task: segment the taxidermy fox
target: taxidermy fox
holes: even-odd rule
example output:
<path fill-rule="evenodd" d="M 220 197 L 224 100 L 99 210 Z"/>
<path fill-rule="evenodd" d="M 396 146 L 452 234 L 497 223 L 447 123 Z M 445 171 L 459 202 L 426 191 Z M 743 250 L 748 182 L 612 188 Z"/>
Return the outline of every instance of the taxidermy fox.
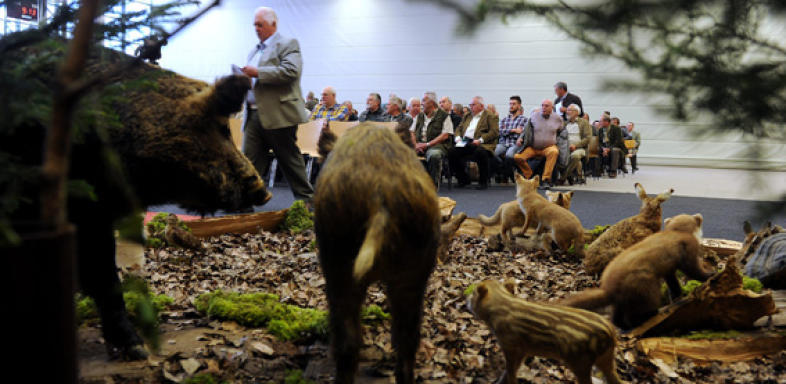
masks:
<path fill-rule="evenodd" d="M 701 250 L 700 240 L 702 235 L 701 226 L 703 218 L 700 214 L 692 215 L 683 215 L 666 219 L 664 231 L 652 235 L 624 251 L 610 262 L 603 272 L 600 281 L 600 287 L 583 291 L 562 301 L 561 304 L 587 309 L 599 308 L 610 304 L 614 306 L 613 321 L 619 327 L 629 329 L 639 325 L 646 320 L 656 314 L 661 302 L 661 282 L 665 279 L 673 300 L 681 295 L 681 286 L 675 274 L 678 269 L 691 278 L 703 281 L 713 275 L 714 271 L 704 266 L 700 258 Z"/>
<path fill-rule="evenodd" d="M 648 197 L 642 185 L 637 182 L 634 186 L 642 205 L 638 214 L 619 221 L 608 229 L 589 245 L 584 263 L 584 267 L 588 274 L 592 275 L 601 273 L 608 263 L 622 251 L 649 236 L 661 230 L 662 211 L 661 204 L 670 198 L 675 190 L 671 189 L 654 197 Z"/>
<path fill-rule="evenodd" d="M 467 213 L 461 212 L 458 214 L 453 216 L 449 219 L 441 224 L 440 233 L 440 242 L 437 254 L 437 260 L 441 263 L 447 259 L 447 253 L 452 239 L 455 234 L 467 217 Z"/>
<path fill-rule="evenodd" d="M 500 234 L 504 243 L 508 245 L 513 237 L 513 228 L 523 226 L 526 220 L 526 216 L 519 206 L 518 201 L 514 200 L 500 205 L 498 209 L 492 217 L 488 217 L 482 214 L 478 216 L 480 222 L 487 227 L 501 223 L 501 229 Z M 546 191 L 548 200 L 567 209 L 571 208 L 570 207 L 573 191 L 564 193 L 560 192 Z M 535 228 L 537 223 L 532 222 L 529 227 Z M 525 233 L 528 228 L 523 229 L 524 234 Z"/>
<path fill-rule="evenodd" d="M 530 302 L 515 297 L 515 284 L 511 281 L 507 281 L 504 286 L 500 282 L 493 280 L 487 280 L 480 283 L 468 300 L 468 308 L 493 330 L 504 353 L 506 362 L 506 369 L 497 383 L 506 384 L 517 384 L 516 373 L 523 358 L 529 356 L 540 356 L 559 360 L 565 363 L 574 373 L 581 384 L 591 384 L 591 369 L 594 364 L 602 371 L 608 383 L 622 383 L 616 372 L 614 353 L 616 344 L 616 337 L 614 328 L 603 316 L 589 311 L 557 305 Z"/>
<path fill-rule="evenodd" d="M 578 218 L 567 209 L 552 203 L 538 193 L 537 189 L 541 178 L 537 176 L 530 180 L 526 180 L 523 176 L 516 174 L 516 191 L 517 201 L 521 210 L 525 213 L 526 218 L 523 227 L 527 228 L 537 223 L 537 235 L 543 235 L 542 242 L 543 246 L 547 251 L 551 250 L 552 240 L 563 251 L 567 251 L 573 245 L 577 256 L 584 257 L 584 230 Z"/>

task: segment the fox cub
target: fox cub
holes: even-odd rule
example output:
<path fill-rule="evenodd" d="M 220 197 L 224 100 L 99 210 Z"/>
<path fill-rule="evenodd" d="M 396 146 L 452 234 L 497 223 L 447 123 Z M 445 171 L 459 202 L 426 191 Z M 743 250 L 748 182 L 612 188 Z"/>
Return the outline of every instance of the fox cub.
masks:
<path fill-rule="evenodd" d="M 682 294 L 680 283 L 675 274 L 678 269 L 691 278 L 704 281 L 715 273 L 705 266 L 700 258 L 701 250 L 700 240 L 702 235 L 701 226 L 703 219 L 699 213 L 695 215 L 680 215 L 666 220 L 664 230 L 650 236 L 627 249 L 611 261 L 601 275 L 599 288 L 585 290 L 562 301 L 561 304 L 586 309 L 593 309 L 613 304 L 613 323 L 624 329 L 630 329 L 639 325 L 657 313 L 661 300 L 661 282 L 665 280 L 673 300 Z"/>
<path fill-rule="evenodd" d="M 506 369 L 497 383 L 508 384 L 517 383 L 516 374 L 523 358 L 529 356 L 539 356 L 560 360 L 572 370 L 581 384 L 591 384 L 591 369 L 594 364 L 602 371 L 608 383 L 622 383 L 616 372 L 615 357 L 616 335 L 613 327 L 604 317 L 589 311 L 557 305 L 530 302 L 515 297 L 515 286 L 512 281 L 507 281 L 504 286 L 499 281 L 487 280 L 480 283 L 468 300 L 468 308 L 493 330 L 503 351 L 506 362 Z"/>
<path fill-rule="evenodd" d="M 482 214 L 478 216 L 480 222 L 485 226 L 489 226 L 501 224 L 500 236 L 505 244 L 509 244 L 513 237 L 513 228 L 524 226 L 526 216 L 519 206 L 518 201 L 515 200 L 501 204 L 495 213 L 492 217 L 488 217 Z M 565 192 L 546 191 L 548 200 L 569 210 L 574 191 Z M 537 226 L 534 222 L 530 224 L 530 228 L 535 228 Z M 525 233 L 529 228 L 523 228 L 521 233 Z"/>

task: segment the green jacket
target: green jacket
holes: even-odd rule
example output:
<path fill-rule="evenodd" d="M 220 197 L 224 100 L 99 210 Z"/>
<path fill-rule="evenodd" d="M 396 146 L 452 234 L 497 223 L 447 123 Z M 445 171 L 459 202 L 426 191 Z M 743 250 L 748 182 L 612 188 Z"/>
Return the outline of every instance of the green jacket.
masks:
<path fill-rule="evenodd" d="M 499 117 L 490 114 L 484 110 L 476 127 L 473 139 L 483 139 L 482 147 L 493 154 L 499 138 Z M 473 117 L 470 111 L 464 116 L 461 123 L 457 129 L 455 129 L 455 137 L 463 137 Z"/>
<path fill-rule="evenodd" d="M 415 135 L 416 142 L 420 143 L 423 142 L 429 142 L 439 136 L 442 132 L 443 126 L 445 119 L 449 118 L 448 114 L 439 108 L 437 108 L 432 119 L 426 129 L 426 141 L 421 140 L 425 119 L 425 114 L 421 113 L 418 115 L 414 133 Z M 445 143 L 449 139 L 432 147 L 433 148 L 440 148 L 446 151 L 447 147 Z"/>

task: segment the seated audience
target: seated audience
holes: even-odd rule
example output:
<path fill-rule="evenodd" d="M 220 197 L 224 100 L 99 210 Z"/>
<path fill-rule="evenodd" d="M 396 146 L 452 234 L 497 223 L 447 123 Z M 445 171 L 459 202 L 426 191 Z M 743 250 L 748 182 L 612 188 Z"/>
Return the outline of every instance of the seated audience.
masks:
<path fill-rule="evenodd" d="M 440 184 L 443 158 L 447 155 L 448 149 L 446 145 L 453 134 L 453 126 L 448 114 L 438 107 L 435 94 L 431 92 L 426 92 L 422 100 L 423 113 L 419 114 L 415 120 L 413 132 L 415 137 L 415 148 L 418 154 L 425 155 L 428 171 L 437 188 Z"/>
<path fill-rule="evenodd" d="M 487 189 L 489 178 L 489 158 L 493 155 L 498 139 L 498 118 L 485 110 L 483 97 L 475 96 L 470 105 L 472 115 L 465 115 L 460 126 L 455 130 L 455 146 L 448 151 L 451 172 L 456 175 L 459 187 L 464 187 L 470 183 L 469 177 L 466 172 L 465 167 L 466 161 L 471 160 L 475 161 L 478 165 L 480 181 L 477 189 Z"/>
<path fill-rule="evenodd" d="M 322 91 L 321 98 L 321 103 L 315 106 L 310 116 L 309 120 L 311 121 L 319 119 L 325 119 L 328 121 L 346 121 L 349 117 L 349 109 L 344 105 L 340 105 L 336 104 L 336 90 L 332 87 L 328 86 Z"/>
<path fill-rule="evenodd" d="M 629 139 L 635 140 L 636 144 L 634 148 L 632 149 L 631 154 L 631 166 L 633 171 L 638 171 L 637 162 L 637 153 L 641 143 L 641 137 L 639 132 L 634 130 L 634 122 L 628 122 L 626 129 Z"/>
<path fill-rule="evenodd" d="M 496 107 L 492 104 L 488 104 L 487 107 L 487 111 L 489 111 L 489 113 L 495 116 L 499 117 L 499 113 L 497 112 Z"/>
<path fill-rule="evenodd" d="M 611 169 L 616 171 L 618 169 L 627 174 L 628 172 L 625 166 L 625 158 L 628 152 L 627 148 L 624 143 L 624 137 L 622 128 L 619 125 L 620 119 L 614 116 L 611 120 L 611 125 L 608 132 L 609 145 L 610 145 L 613 151 L 619 150 L 617 155 L 612 155 L 617 157 L 617 164 L 618 168 L 613 167 L 613 163 Z"/>
<path fill-rule="evenodd" d="M 440 99 L 439 104 L 440 108 L 447 113 L 448 113 L 452 123 L 454 127 L 458 127 L 461 122 L 462 116 L 455 113 L 452 102 L 450 98 L 445 96 Z"/>
<path fill-rule="evenodd" d="M 372 121 L 381 122 L 388 121 L 384 111 L 381 107 L 381 96 L 377 93 L 369 93 L 367 100 L 367 108 L 360 115 L 358 119 L 359 122 Z"/>
<path fill-rule="evenodd" d="M 556 145 L 557 143 L 557 133 L 563 129 L 563 123 L 562 119 L 554 110 L 552 101 L 547 99 L 542 102 L 540 109 L 534 110 L 529 118 L 524 131 L 519 137 L 515 144 L 524 148 L 522 152 L 514 156 L 514 161 L 524 176 L 528 179 L 532 177 L 533 171 L 527 163 L 527 160 L 534 157 L 546 157 L 546 162 L 540 187 L 547 188 L 551 187 L 551 177 L 559 155 L 559 150 Z"/>
<path fill-rule="evenodd" d="M 314 107 L 318 104 L 318 100 L 315 96 L 313 92 L 314 91 L 309 91 L 306 98 L 305 105 L 306 109 L 310 110 L 308 111 L 313 111 Z"/>
<path fill-rule="evenodd" d="M 347 121 L 358 121 L 359 119 L 358 111 L 357 110 L 353 108 L 353 103 L 349 100 L 345 100 L 342 104 L 346 106 L 349 112 L 349 116 Z"/>
<path fill-rule="evenodd" d="M 453 105 L 453 109 L 452 112 L 459 117 L 459 124 L 461 121 L 462 118 L 463 120 L 464 112 L 464 108 L 461 103 L 457 103 Z"/>
<path fill-rule="evenodd" d="M 521 151 L 521 147 L 516 145 L 517 138 L 523 131 L 526 124 L 527 120 L 523 113 L 522 102 L 520 96 L 511 96 L 509 103 L 509 115 L 503 118 L 499 124 L 499 140 L 494 153 L 498 161 L 502 164 L 500 173 L 506 178 L 513 178 L 514 155 Z M 498 183 L 502 179 L 499 177 Z"/>
<path fill-rule="evenodd" d="M 599 131 L 599 139 L 602 150 L 602 155 L 604 158 L 604 165 L 608 166 L 608 174 L 609 178 L 615 178 L 617 175 L 617 170 L 621 168 L 624 173 L 628 173 L 623 164 L 620 166 L 620 162 L 627 153 L 627 149 L 625 148 L 620 127 L 611 124 L 611 118 L 607 115 L 603 115 Z"/>
<path fill-rule="evenodd" d="M 462 119 L 467 116 L 467 115 L 471 113 L 471 111 L 469 107 L 468 106 L 464 106 L 462 110 L 463 111 L 461 115 L 462 115 Z"/>
<path fill-rule="evenodd" d="M 569 141 L 570 160 L 567 168 L 560 179 L 564 182 L 566 179 L 570 182 L 572 178 L 572 173 L 577 171 L 577 183 L 585 183 L 582 163 L 582 159 L 586 156 L 590 138 L 592 135 L 592 129 L 587 121 L 579 116 L 580 110 L 578 104 L 571 104 L 567 109 L 567 115 L 568 119 L 565 123 L 565 130 L 567 130 Z"/>

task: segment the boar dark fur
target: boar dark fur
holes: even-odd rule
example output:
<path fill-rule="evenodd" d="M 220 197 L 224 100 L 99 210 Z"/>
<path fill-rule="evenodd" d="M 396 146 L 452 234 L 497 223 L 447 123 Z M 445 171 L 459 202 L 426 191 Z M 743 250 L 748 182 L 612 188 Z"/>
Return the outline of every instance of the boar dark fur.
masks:
<path fill-rule="evenodd" d="M 93 187 L 97 200 L 68 196 L 69 220 L 77 226 L 77 268 L 80 288 L 95 300 L 102 320 L 104 337 L 111 356 L 130 359 L 145 358 L 142 342 L 127 317 L 114 261 L 115 247 L 113 223 L 137 207 L 174 202 L 192 211 L 204 213 L 221 209 L 232 210 L 254 204 L 263 204 L 270 196 L 252 164 L 233 144 L 228 125 L 228 115 L 239 110 L 250 85 L 248 78 L 241 76 L 222 77 L 214 86 L 145 64 L 140 64 L 118 75 L 81 104 L 94 107 L 100 104 L 104 114 L 116 115 L 116 124 L 102 124 L 98 130 L 82 125 L 74 126 L 78 136 L 73 143 L 69 180 L 84 180 Z M 17 132 L 0 149 L 18 153 L 24 163 L 34 165 L 40 162 L 45 123 L 29 122 L 31 129 Z M 87 77 L 112 67 L 96 59 L 101 54 L 111 62 L 128 60 L 127 56 L 114 51 L 94 52 L 86 67 Z M 37 202 L 32 202 L 15 212 L 13 221 L 37 217 Z M 37 81 L 52 84 L 55 66 L 36 71 Z M 21 58 L 34 54 L 35 46 L 17 51 Z M 37 185 L 27 186 L 29 196 L 36 196 Z"/>
<path fill-rule="evenodd" d="M 352 383 L 358 364 L 358 351 L 361 345 L 360 310 L 370 283 L 380 280 L 385 288 L 392 314 L 392 343 L 397 355 L 395 374 L 397 383 L 413 383 L 415 354 L 419 345 L 424 293 L 428 279 L 434 267 L 440 236 L 440 215 L 435 187 L 412 149 L 407 147 L 393 130 L 362 124 L 345 133 L 335 144 L 318 179 L 314 200 L 315 212 L 315 227 L 321 267 L 325 275 L 333 353 L 336 360 L 336 383 Z"/>

